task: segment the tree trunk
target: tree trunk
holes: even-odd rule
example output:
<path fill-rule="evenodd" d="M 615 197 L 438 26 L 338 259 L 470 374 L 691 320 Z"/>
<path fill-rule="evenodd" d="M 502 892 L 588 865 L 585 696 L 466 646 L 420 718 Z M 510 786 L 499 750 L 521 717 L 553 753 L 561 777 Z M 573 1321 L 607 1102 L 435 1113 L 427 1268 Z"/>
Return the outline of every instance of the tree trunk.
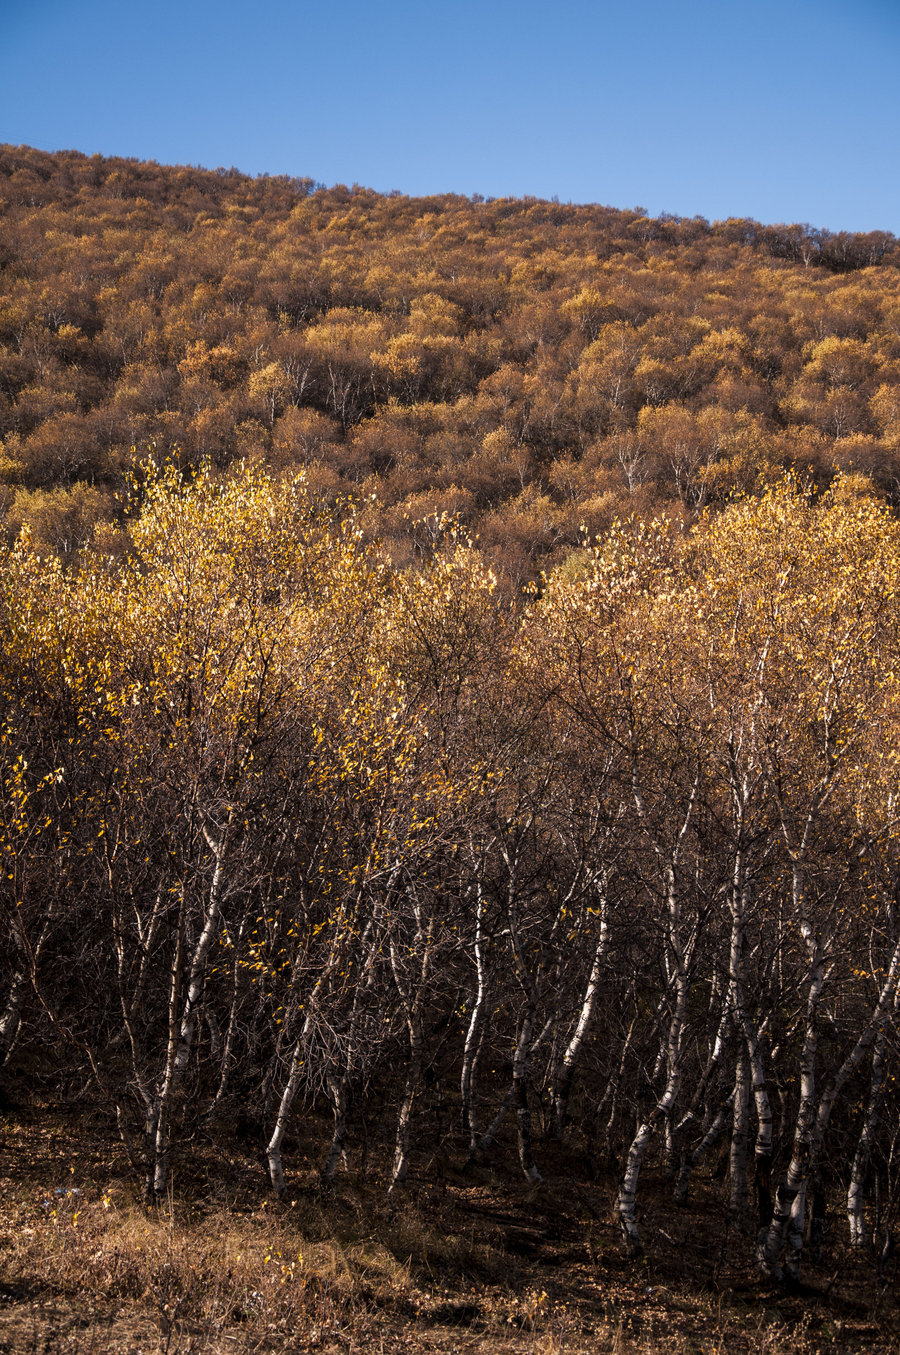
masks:
<path fill-rule="evenodd" d="M 334 1128 L 327 1158 L 321 1172 L 321 1179 L 323 1186 L 328 1186 L 332 1183 L 337 1166 L 344 1152 L 350 1101 L 350 1082 L 349 1069 L 345 1068 L 340 1077 L 330 1081 L 329 1087 L 334 1115 Z"/>
<path fill-rule="evenodd" d="M 808 1178 L 816 1169 L 819 1155 L 837 1096 L 860 1063 L 882 1024 L 895 995 L 900 974 L 900 938 L 896 943 L 878 1001 L 864 1029 L 823 1093 L 817 1109 L 815 1103 L 816 1014 L 824 978 L 821 949 L 804 920 L 803 928 L 811 958 L 806 1040 L 801 1061 L 801 1096 L 792 1158 L 786 1179 L 779 1188 L 775 1212 L 765 1240 L 764 1255 L 768 1275 L 781 1276 L 778 1264 L 780 1250 L 786 1241 L 790 1248 L 787 1270 L 792 1279 L 798 1279 L 803 1246 L 804 1216 Z"/>
<path fill-rule="evenodd" d="M 853 1160 L 847 1198 L 847 1212 L 850 1229 L 850 1245 L 857 1249 L 869 1247 L 870 1241 L 865 1212 L 864 1191 L 874 1137 L 877 1130 L 883 1103 L 884 1053 L 886 1030 L 881 1028 L 874 1044 L 868 1099 L 865 1116 Z"/>
<path fill-rule="evenodd" d="M 674 985 L 675 1002 L 667 1039 L 660 1051 L 658 1062 L 667 1068 L 667 1080 L 665 1090 L 650 1115 L 639 1127 L 630 1146 L 617 1202 L 617 1210 L 625 1244 L 630 1255 L 637 1258 L 643 1249 L 636 1217 L 636 1195 L 641 1168 L 646 1151 L 659 1123 L 671 1117 L 680 1091 L 682 1071 L 681 1063 L 682 1045 L 686 1017 L 689 982 L 679 930 L 681 912 L 675 863 L 672 859 L 666 866 L 664 874 L 667 894 L 667 939 L 672 965 L 670 982 Z M 682 828 L 682 838 L 686 829 L 694 796 L 692 791 L 691 803 Z"/>
<path fill-rule="evenodd" d="M 171 1160 L 171 1135 L 170 1124 L 171 1106 L 185 1074 L 194 1045 L 201 997 L 206 976 L 209 953 L 219 925 L 225 892 L 225 867 L 231 816 L 216 838 L 204 822 L 203 835 L 214 856 L 215 863 L 203 925 L 191 955 L 186 991 L 181 995 L 184 960 L 184 946 L 187 918 L 183 902 L 180 914 L 175 959 L 170 987 L 169 1032 L 166 1061 L 161 1087 L 150 1117 L 152 1128 L 152 1189 L 156 1198 L 165 1193 L 168 1187 Z"/>
<path fill-rule="evenodd" d="M 740 1227 L 746 1218 L 748 1198 L 747 1181 L 747 1161 L 750 1129 L 749 1121 L 751 1085 L 750 1080 L 749 1059 L 745 1048 L 739 1048 L 737 1057 L 733 1109 L 733 1122 L 729 1166 L 730 1194 L 730 1207 L 732 1215 Z"/>
<path fill-rule="evenodd" d="M 582 1001 L 577 1025 L 562 1058 L 561 1065 L 555 1081 L 553 1096 L 553 1135 L 558 1141 L 562 1140 L 567 1119 L 570 1093 L 576 1067 L 589 1029 L 594 1017 L 600 989 L 600 979 L 606 955 L 608 940 L 608 910 L 605 897 L 601 898 L 600 929 L 589 978 Z"/>
<path fill-rule="evenodd" d="M 469 1136 L 469 1152 L 473 1151 L 478 1139 L 476 1094 L 477 1088 L 477 1072 L 484 1031 L 484 1022 L 488 993 L 483 926 L 483 895 L 479 886 L 476 905 L 476 927 L 474 948 L 476 964 L 476 985 L 475 996 L 464 1047 L 460 1080 L 462 1124 Z"/>
<path fill-rule="evenodd" d="M 527 1083 L 532 1021 L 530 1011 L 523 1019 L 517 1041 L 513 1067 L 513 1090 L 516 1109 L 518 1152 L 521 1167 L 527 1179 L 536 1184 L 541 1183 L 543 1179 L 534 1161 L 531 1118 L 527 1092 Z"/>
<path fill-rule="evenodd" d="M 505 1117 L 514 1103 L 516 1092 L 514 1083 L 508 1089 L 492 1121 L 470 1150 L 462 1170 L 468 1171 L 480 1161 L 494 1142 Z M 552 1020 L 548 1020 L 528 1051 L 529 1059 L 533 1056 L 544 1042 L 552 1029 Z"/>
<path fill-rule="evenodd" d="M 417 902 L 415 909 L 417 927 L 414 946 L 421 956 L 415 994 L 411 993 L 401 970 L 396 946 L 391 939 L 389 951 L 392 969 L 398 991 L 406 1006 L 409 1053 L 407 1077 L 398 1119 L 390 1184 L 388 1194 L 392 1195 L 407 1179 L 409 1163 L 410 1127 L 413 1108 L 421 1079 L 424 1042 L 423 1038 L 422 1015 L 426 985 L 432 957 L 433 917 L 429 922 L 427 929 L 423 928 L 421 911 Z"/>
<path fill-rule="evenodd" d="M 300 1034 L 294 1045 L 288 1077 L 279 1102 L 278 1112 L 272 1134 L 267 1145 L 267 1161 L 272 1188 L 279 1197 L 283 1196 L 286 1190 L 281 1151 L 292 1105 L 304 1075 L 303 1071 L 304 1063 L 302 1056 L 305 1050 L 310 1018 L 307 1014 Z"/>
<path fill-rule="evenodd" d="M 11 984 L 6 1005 L 0 1018 L 0 1067 L 4 1066 L 14 1046 L 19 1032 L 24 1005 L 29 985 L 29 977 L 27 971 L 23 968 L 15 970 Z"/>
<path fill-rule="evenodd" d="M 168 1118 L 170 1102 L 175 1084 L 176 1057 L 179 1037 L 178 1015 L 183 974 L 185 915 L 184 889 L 181 890 L 174 951 L 170 975 L 168 1013 L 168 1035 L 166 1059 L 162 1082 L 157 1094 L 151 1101 L 147 1124 L 148 1158 L 149 1172 L 148 1193 L 158 1197 L 165 1193 L 168 1183 L 170 1164 L 170 1151 Z"/>
<path fill-rule="evenodd" d="M 630 1146 L 617 1202 L 617 1209 L 625 1243 L 630 1255 L 638 1257 L 643 1249 L 636 1217 L 636 1195 L 641 1168 L 646 1151 L 660 1121 L 671 1115 L 680 1088 L 681 1072 L 681 1043 L 685 1019 L 688 988 L 686 976 L 683 971 L 676 976 L 676 1001 L 667 1043 L 668 1053 L 668 1076 L 666 1088 L 650 1115 L 639 1127 Z"/>
<path fill-rule="evenodd" d="M 735 1024 L 745 1044 L 757 1121 L 754 1178 L 757 1202 L 758 1225 L 762 1230 L 770 1224 L 772 1211 L 770 1178 L 773 1147 L 773 1120 L 759 1030 L 748 1009 L 744 972 L 744 962 L 747 896 L 744 854 L 737 851 L 730 893 L 732 924 L 729 963 L 729 999 Z"/>
<path fill-rule="evenodd" d="M 728 1121 L 729 1111 L 732 1107 L 735 1093 L 733 1089 L 726 1102 L 720 1108 L 702 1139 L 690 1154 L 686 1155 L 681 1165 L 673 1196 L 675 1203 L 681 1205 L 686 1204 L 691 1177 L 696 1165 L 715 1144 L 725 1131 Z"/>
<path fill-rule="evenodd" d="M 794 862 L 792 886 L 794 913 L 798 919 L 809 957 L 807 991 L 806 1031 L 799 1064 L 800 1092 L 791 1157 L 787 1172 L 777 1189 L 772 1217 L 768 1226 L 761 1234 L 758 1249 L 758 1260 L 764 1275 L 771 1280 L 782 1280 L 786 1268 L 790 1278 L 799 1280 L 799 1268 L 802 1256 L 803 1220 L 797 1213 L 805 1208 L 805 1185 L 810 1165 L 815 1120 L 816 1064 L 818 1045 L 818 1009 L 825 978 L 823 957 L 819 940 L 806 916 L 802 896 L 801 866 Z M 783 1260 L 789 1232 L 791 1251 L 785 1267 Z"/>

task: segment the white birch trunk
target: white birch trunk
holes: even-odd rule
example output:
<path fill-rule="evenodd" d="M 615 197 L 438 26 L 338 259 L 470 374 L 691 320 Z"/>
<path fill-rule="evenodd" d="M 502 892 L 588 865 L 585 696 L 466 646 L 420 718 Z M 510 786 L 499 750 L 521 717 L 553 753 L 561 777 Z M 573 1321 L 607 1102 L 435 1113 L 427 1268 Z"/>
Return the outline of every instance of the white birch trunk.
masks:
<path fill-rule="evenodd" d="M 533 1159 L 531 1118 L 527 1092 L 527 1081 L 533 1023 L 530 1010 L 523 1019 L 517 1041 L 513 1065 L 513 1090 L 516 1109 L 518 1151 L 521 1168 L 527 1179 L 538 1185 L 543 1179 Z"/>
<path fill-rule="evenodd" d="M 203 926 L 192 951 L 185 994 L 181 993 L 184 935 L 186 920 L 182 907 L 176 944 L 176 957 L 170 988 L 170 1021 L 166 1063 L 160 1089 L 150 1116 L 152 1128 L 152 1189 L 157 1198 L 168 1189 L 171 1162 L 170 1119 L 171 1105 L 186 1071 L 195 1041 L 200 1001 L 206 976 L 210 949 L 219 926 L 225 891 L 225 870 L 231 815 L 217 838 L 204 823 L 203 835 L 214 856 L 215 863 Z"/>
<path fill-rule="evenodd" d="M 515 1085 L 510 1085 L 493 1119 L 469 1152 L 463 1170 L 468 1171 L 481 1160 L 496 1138 L 500 1128 L 515 1099 Z M 528 1052 L 529 1060 L 544 1043 L 552 1029 L 553 1023 L 550 1018 L 532 1044 Z"/>
<path fill-rule="evenodd" d="M 667 1070 L 667 1083 L 662 1096 L 647 1119 L 640 1125 L 631 1143 L 617 1200 L 617 1211 L 626 1247 L 631 1257 L 639 1256 L 643 1250 L 636 1214 L 636 1196 L 641 1168 L 648 1147 L 658 1124 L 671 1116 L 680 1093 L 682 1041 L 685 1027 L 689 982 L 681 936 L 681 904 L 678 887 L 677 866 L 680 852 L 692 815 L 698 784 L 695 780 L 674 848 L 667 859 L 649 821 L 635 767 L 633 773 L 633 792 L 639 815 L 646 828 L 659 863 L 666 890 L 669 982 L 675 989 L 675 1002 L 667 1040 L 661 1048 L 657 1064 L 664 1063 Z"/>
<path fill-rule="evenodd" d="M 730 1207 L 733 1217 L 741 1224 L 746 1216 L 748 1199 L 747 1180 L 747 1162 L 750 1127 L 749 1122 L 751 1085 L 750 1080 L 749 1059 L 745 1049 L 740 1047 L 737 1057 L 733 1109 L 733 1121 L 729 1163 Z"/>
<path fill-rule="evenodd" d="M 357 1041 L 361 999 L 364 991 L 371 989 L 378 946 L 372 942 L 374 919 L 369 919 L 361 939 L 361 950 L 365 956 L 354 990 L 349 1024 L 345 1039 L 345 1055 L 339 1073 L 327 1077 L 334 1118 L 334 1126 L 328 1154 L 320 1175 L 321 1183 L 326 1187 L 332 1183 L 338 1162 L 345 1157 L 345 1145 L 353 1088 L 353 1062 L 358 1050 Z"/>
<path fill-rule="evenodd" d="M 398 1119 L 390 1184 L 388 1194 L 392 1195 L 407 1180 L 409 1165 L 410 1129 L 413 1108 L 421 1078 L 423 1047 L 422 1013 L 426 986 L 432 958 L 432 943 L 434 920 L 430 920 L 427 929 L 423 929 L 421 912 L 417 903 L 415 910 L 417 928 L 414 946 L 421 954 L 415 993 L 411 993 L 402 973 L 396 948 L 392 939 L 390 946 L 390 960 L 397 988 L 406 1006 L 409 1053 L 407 1077 Z"/>
<path fill-rule="evenodd" d="M 698 1163 L 720 1138 L 727 1127 L 729 1115 L 734 1099 L 734 1089 L 724 1104 L 720 1108 L 702 1139 L 690 1154 L 686 1155 L 681 1165 L 673 1196 L 675 1203 L 681 1205 L 686 1203 L 691 1178 Z"/>
<path fill-rule="evenodd" d="M 408 1017 L 409 1055 L 407 1078 L 398 1118 L 389 1194 L 393 1194 L 407 1180 L 409 1165 L 410 1139 L 410 1127 L 414 1103 L 418 1092 L 421 1075 L 423 1046 L 420 1014 L 422 1006 L 417 1002 Z"/>
<path fill-rule="evenodd" d="M 168 1183 L 170 1163 L 168 1124 L 169 1105 L 175 1078 L 175 1063 L 178 1039 L 178 1011 L 183 965 L 185 913 L 184 893 L 182 888 L 179 908 L 174 952 L 170 974 L 168 1012 L 168 1033 L 166 1059 L 161 1087 L 150 1103 L 147 1130 L 149 1160 L 151 1165 L 150 1190 L 157 1197 L 165 1193 Z"/>
<path fill-rule="evenodd" d="M 22 1014 L 29 985 L 29 977 L 27 971 L 23 968 L 14 972 L 6 1005 L 0 1018 L 0 1068 L 4 1065 L 13 1049 L 19 1032 Z"/>
<path fill-rule="evenodd" d="M 886 1017 L 888 1009 L 893 1002 L 900 976 L 900 939 L 896 944 L 875 1009 L 853 1047 L 831 1080 L 816 1107 L 814 1103 L 816 1034 L 814 1028 L 815 1012 L 824 979 L 820 948 L 806 928 L 804 934 L 811 951 L 811 979 L 806 1043 L 801 1061 L 801 1101 L 792 1159 L 786 1180 L 779 1189 L 782 1207 L 788 1205 L 788 1218 L 779 1218 L 780 1234 L 775 1233 L 776 1215 L 766 1241 L 766 1262 L 771 1267 L 775 1255 L 771 1240 L 778 1236 L 789 1246 L 788 1260 L 785 1268 L 792 1279 L 798 1279 L 802 1256 L 806 1197 L 809 1178 L 815 1169 L 834 1105 L 841 1090 L 860 1063 Z"/>
<path fill-rule="evenodd" d="M 326 1160 L 321 1172 L 321 1179 L 323 1186 L 329 1186 L 332 1182 L 339 1162 L 344 1154 L 350 1099 L 350 1083 L 349 1068 L 345 1067 L 339 1077 L 331 1080 L 329 1088 L 332 1101 L 334 1117 L 334 1125 L 331 1142 Z"/>
<path fill-rule="evenodd" d="M 586 1037 L 594 1018 L 600 989 L 600 982 L 608 945 L 608 909 L 605 896 L 601 900 L 599 935 L 595 949 L 592 966 L 583 998 L 575 1030 L 563 1055 L 553 1094 L 553 1123 L 554 1137 L 562 1139 L 567 1118 L 568 1106 L 574 1074 Z"/>
<path fill-rule="evenodd" d="M 287 1079 L 280 1098 L 275 1123 L 266 1150 L 270 1181 L 273 1189 L 279 1197 L 285 1194 L 285 1183 L 282 1158 L 282 1147 L 293 1103 L 304 1077 L 305 1052 L 318 1000 L 325 984 L 336 962 L 335 955 L 333 951 L 314 987 L 306 1008 L 306 1013 L 301 1030 L 294 1044 Z"/>
<path fill-rule="evenodd" d="M 479 885 L 476 904 L 476 925 L 474 950 L 476 963 L 476 983 L 475 998 L 464 1046 L 460 1082 L 462 1123 L 469 1135 L 469 1152 L 473 1151 L 478 1140 L 477 1108 L 476 1103 L 478 1061 L 484 1034 L 484 1018 L 488 993 L 483 930 L 483 895 Z"/>
<path fill-rule="evenodd" d="M 796 860 L 793 867 L 792 899 L 794 909 L 808 953 L 806 1031 L 799 1064 L 800 1090 L 791 1157 L 787 1172 L 777 1189 L 771 1221 L 759 1237 L 758 1260 L 762 1271 L 769 1279 L 782 1280 L 786 1268 L 790 1278 L 796 1279 L 802 1250 L 802 1221 L 799 1226 L 800 1246 L 797 1245 L 798 1225 L 793 1204 L 802 1190 L 801 1205 L 805 1205 L 805 1185 L 809 1171 L 816 1112 L 816 1064 L 818 1044 L 818 1009 L 825 978 L 823 958 L 819 941 L 805 913 L 801 865 Z M 791 1254 L 785 1268 L 783 1261 L 789 1228 L 791 1232 Z"/>
<path fill-rule="evenodd" d="M 750 1075 L 750 1083 L 757 1119 L 754 1177 L 760 1228 L 767 1227 L 771 1216 L 771 1189 L 770 1180 L 773 1145 L 773 1120 L 759 1030 L 748 1009 L 744 973 L 744 960 L 746 921 L 746 884 L 744 878 L 744 863 L 741 853 L 737 853 L 731 892 L 732 926 L 729 962 L 729 999 L 735 1025 L 745 1046 Z"/>
<path fill-rule="evenodd" d="M 320 975 L 314 988 L 300 1032 L 293 1046 L 287 1079 L 280 1098 L 273 1131 L 267 1144 L 266 1153 L 270 1180 L 274 1193 L 281 1198 L 285 1193 L 286 1187 L 283 1169 L 282 1148 L 293 1103 L 305 1075 L 305 1055 L 316 1001 L 326 976 L 327 971 Z"/>
<path fill-rule="evenodd" d="M 884 1053 L 886 1029 L 880 1028 L 874 1044 L 868 1099 L 865 1116 L 853 1160 L 847 1198 L 847 1209 L 851 1246 L 856 1249 L 867 1248 L 871 1242 L 866 1219 L 864 1190 L 871 1154 L 872 1145 L 877 1128 L 883 1103 Z"/>
<path fill-rule="evenodd" d="M 679 973 L 676 980 L 676 1001 L 668 1039 L 668 1080 L 663 1094 L 648 1118 L 640 1125 L 629 1149 L 626 1166 L 617 1200 L 617 1210 L 626 1246 L 632 1256 L 639 1256 L 643 1250 L 636 1215 L 636 1195 L 642 1163 L 654 1133 L 661 1120 L 671 1115 L 680 1089 L 681 1071 L 681 1042 L 685 1018 L 688 987 L 685 974 Z"/>

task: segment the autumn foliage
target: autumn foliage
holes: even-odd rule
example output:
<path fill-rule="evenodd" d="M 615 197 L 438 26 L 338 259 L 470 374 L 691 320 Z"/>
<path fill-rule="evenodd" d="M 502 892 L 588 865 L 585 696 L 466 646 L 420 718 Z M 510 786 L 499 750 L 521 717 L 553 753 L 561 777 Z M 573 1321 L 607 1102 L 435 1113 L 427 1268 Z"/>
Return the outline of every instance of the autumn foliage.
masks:
<path fill-rule="evenodd" d="M 364 1163 L 395 1200 L 409 1179 L 504 1162 L 536 1190 L 563 1153 L 614 1180 L 616 1231 L 632 1256 L 648 1245 L 641 1217 L 648 1177 L 687 1208 L 700 1175 L 770 1280 L 798 1278 L 804 1251 L 819 1260 L 839 1234 L 862 1256 L 889 1243 L 900 1200 L 898 1169 L 900 638 L 900 248 L 892 236 L 671 218 L 535 201 L 428 198 L 4 147 L 0 161 L 0 1069 L 46 1098 L 89 1093 L 115 1130 L 148 1198 L 163 1198 L 198 1140 L 253 1142 L 263 1179 L 282 1197 L 297 1184 L 296 1127 L 315 1124 L 324 1187 L 347 1162 Z"/>
<path fill-rule="evenodd" d="M 416 199 L 300 179 L 270 178 L 7 147 L 0 154 L 0 491 L 8 532 L 28 524 L 35 542 L 69 560 L 98 531 L 112 549 L 124 476 L 150 449 L 185 466 L 255 460 L 278 472 L 305 467 L 309 492 L 326 504 L 351 493 L 368 506 L 360 526 L 401 565 L 420 557 L 448 513 L 476 533 L 493 569 L 515 586 L 560 562 L 581 539 L 634 512 L 691 521 L 706 505 L 722 506 L 733 491 L 760 492 L 791 465 L 826 486 L 837 470 L 867 476 L 881 496 L 895 503 L 900 432 L 900 250 L 887 232 L 854 235 L 737 220 L 716 223 L 530 200 Z"/>
<path fill-rule="evenodd" d="M 228 476 L 146 464 L 132 485 L 118 552 L 86 547 L 68 567 L 24 531 L 2 556 L 0 614 L 1 1057 L 22 1078 L 50 1061 L 103 1105 L 149 1195 L 169 1190 L 173 1163 L 199 1135 L 250 1135 L 279 1194 L 292 1189 L 292 1125 L 329 1118 L 320 1164 L 323 1182 L 362 1145 L 393 1194 L 448 1153 L 462 1169 L 517 1154 L 520 1171 L 537 1185 L 548 1153 L 579 1146 L 619 1180 L 616 1213 L 629 1250 L 644 1246 L 637 1205 L 648 1168 L 689 1204 L 692 1177 L 719 1163 L 731 1217 L 758 1237 L 758 1262 L 767 1276 L 798 1273 L 805 1239 L 821 1254 L 826 1209 L 846 1213 L 853 1245 L 864 1249 L 891 1227 L 895 1208 L 900 930 L 897 777 L 900 529 L 890 511 L 845 478 L 823 494 L 789 480 L 684 528 L 666 519 L 620 522 L 542 579 L 524 607 L 512 607 L 484 555 L 455 530 L 427 548 L 417 569 L 399 569 L 367 538 L 364 507 L 326 506 L 306 480 L 245 467 Z"/>

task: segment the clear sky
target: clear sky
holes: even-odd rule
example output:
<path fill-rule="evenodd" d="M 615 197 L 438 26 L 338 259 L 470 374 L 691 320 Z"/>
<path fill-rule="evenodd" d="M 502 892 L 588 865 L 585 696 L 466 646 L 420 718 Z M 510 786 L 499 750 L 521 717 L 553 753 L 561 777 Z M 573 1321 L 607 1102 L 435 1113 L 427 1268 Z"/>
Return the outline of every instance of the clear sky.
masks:
<path fill-rule="evenodd" d="M 0 0 L 0 141 L 241 170 L 288 174 L 417 194 L 449 191 L 497 196 L 526 194 L 707 217 L 751 216 L 763 221 L 800 221 L 836 229 L 900 229 L 900 0 L 480 0 L 105 0 Z"/>

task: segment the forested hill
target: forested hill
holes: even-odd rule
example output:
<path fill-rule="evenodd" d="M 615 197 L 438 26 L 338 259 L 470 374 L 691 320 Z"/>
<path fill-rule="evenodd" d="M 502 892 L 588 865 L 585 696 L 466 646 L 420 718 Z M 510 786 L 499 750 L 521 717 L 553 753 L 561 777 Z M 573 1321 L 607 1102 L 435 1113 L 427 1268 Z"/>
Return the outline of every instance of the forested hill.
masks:
<path fill-rule="evenodd" d="M 371 1219 L 383 1219 L 395 1261 L 448 1311 L 474 1323 L 486 1274 L 515 1289 L 508 1256 L 538 1235 L 574 1291 L 589 1279 L 619 1351 L 689 1347 L 623 1343 L 615 1277 L 676 1314 L 686 1289 L 739 1310 L 740 1338 L 690 1341 L 691 1350 L 761 1350 L 740 1293 L 788 1298 L 811 1278 L 840 1350 L 900 1350 L 895 1262 L 900 1213 L 900 517 L 900 257 L 892 236 L 849 237 L 527 201 L 420 200 L 286 180 L 8 150 L 2 159 L 2 474 L 7 542 L 0 540 L 0 1123 L 5 1137 L 0 1223 L 6 1297 L 78 1293 L 96 1304 L 154 1303 L 174 1331 L 174 1312 L 257 1351 L 274 1331 L 347 1333 L 330 1274 L 354 1275 L 357 1314 L 382 1304 Z M 249 1212 L 240 1234 L 208 1222 L 219 1260 L 179 1240 L 175 1217 L 225 1219 L 237 1178 Z M 307 1203 L 311 1244 L 357 1218 L 364 1243 L 317 1273 L 297 1223 Z M 558 1301 L 558 1279 L 520 1287 L 516 1321 L 531 1334 Z M 825 1350 L 801 1313 L 792 1352 Z M 149 1240 L 151 1219 L 163 1220 L 178 1264 Z M 422 1251 L 415 1201 L 444 1250 Z M 870 1343 L 881 1313 L 891 1339 Z"/>
<path fill-rule="evenodd" d="M 581 538 L 634 511 L 690 517 L 740 490 L 755 492 L 793 464 L 823 483 L 838 469 L 866 475 L 881 496 L 897 497 L 900 465 L 900 242 L 886 232 L 855 235 L 741 220 L 719 223 L 525 199 L 413 198 L 284 177 L 272 178 L 4 146 L 0 153 L 0 489 L 8 531 L 28 523 L 37 544 L 71 556 L 97 528 L 114 543 L 118 485 L 136 450 L 222 467 L 239 459 L 306 468 L 311 491 L 326 501 L 350 492 L 366 498 L 365 531 L 382 538 L 397 565 L 412 559 L 449 512 L 476 532 L 489 560 L 516 583 L 563 557 Z"/>

